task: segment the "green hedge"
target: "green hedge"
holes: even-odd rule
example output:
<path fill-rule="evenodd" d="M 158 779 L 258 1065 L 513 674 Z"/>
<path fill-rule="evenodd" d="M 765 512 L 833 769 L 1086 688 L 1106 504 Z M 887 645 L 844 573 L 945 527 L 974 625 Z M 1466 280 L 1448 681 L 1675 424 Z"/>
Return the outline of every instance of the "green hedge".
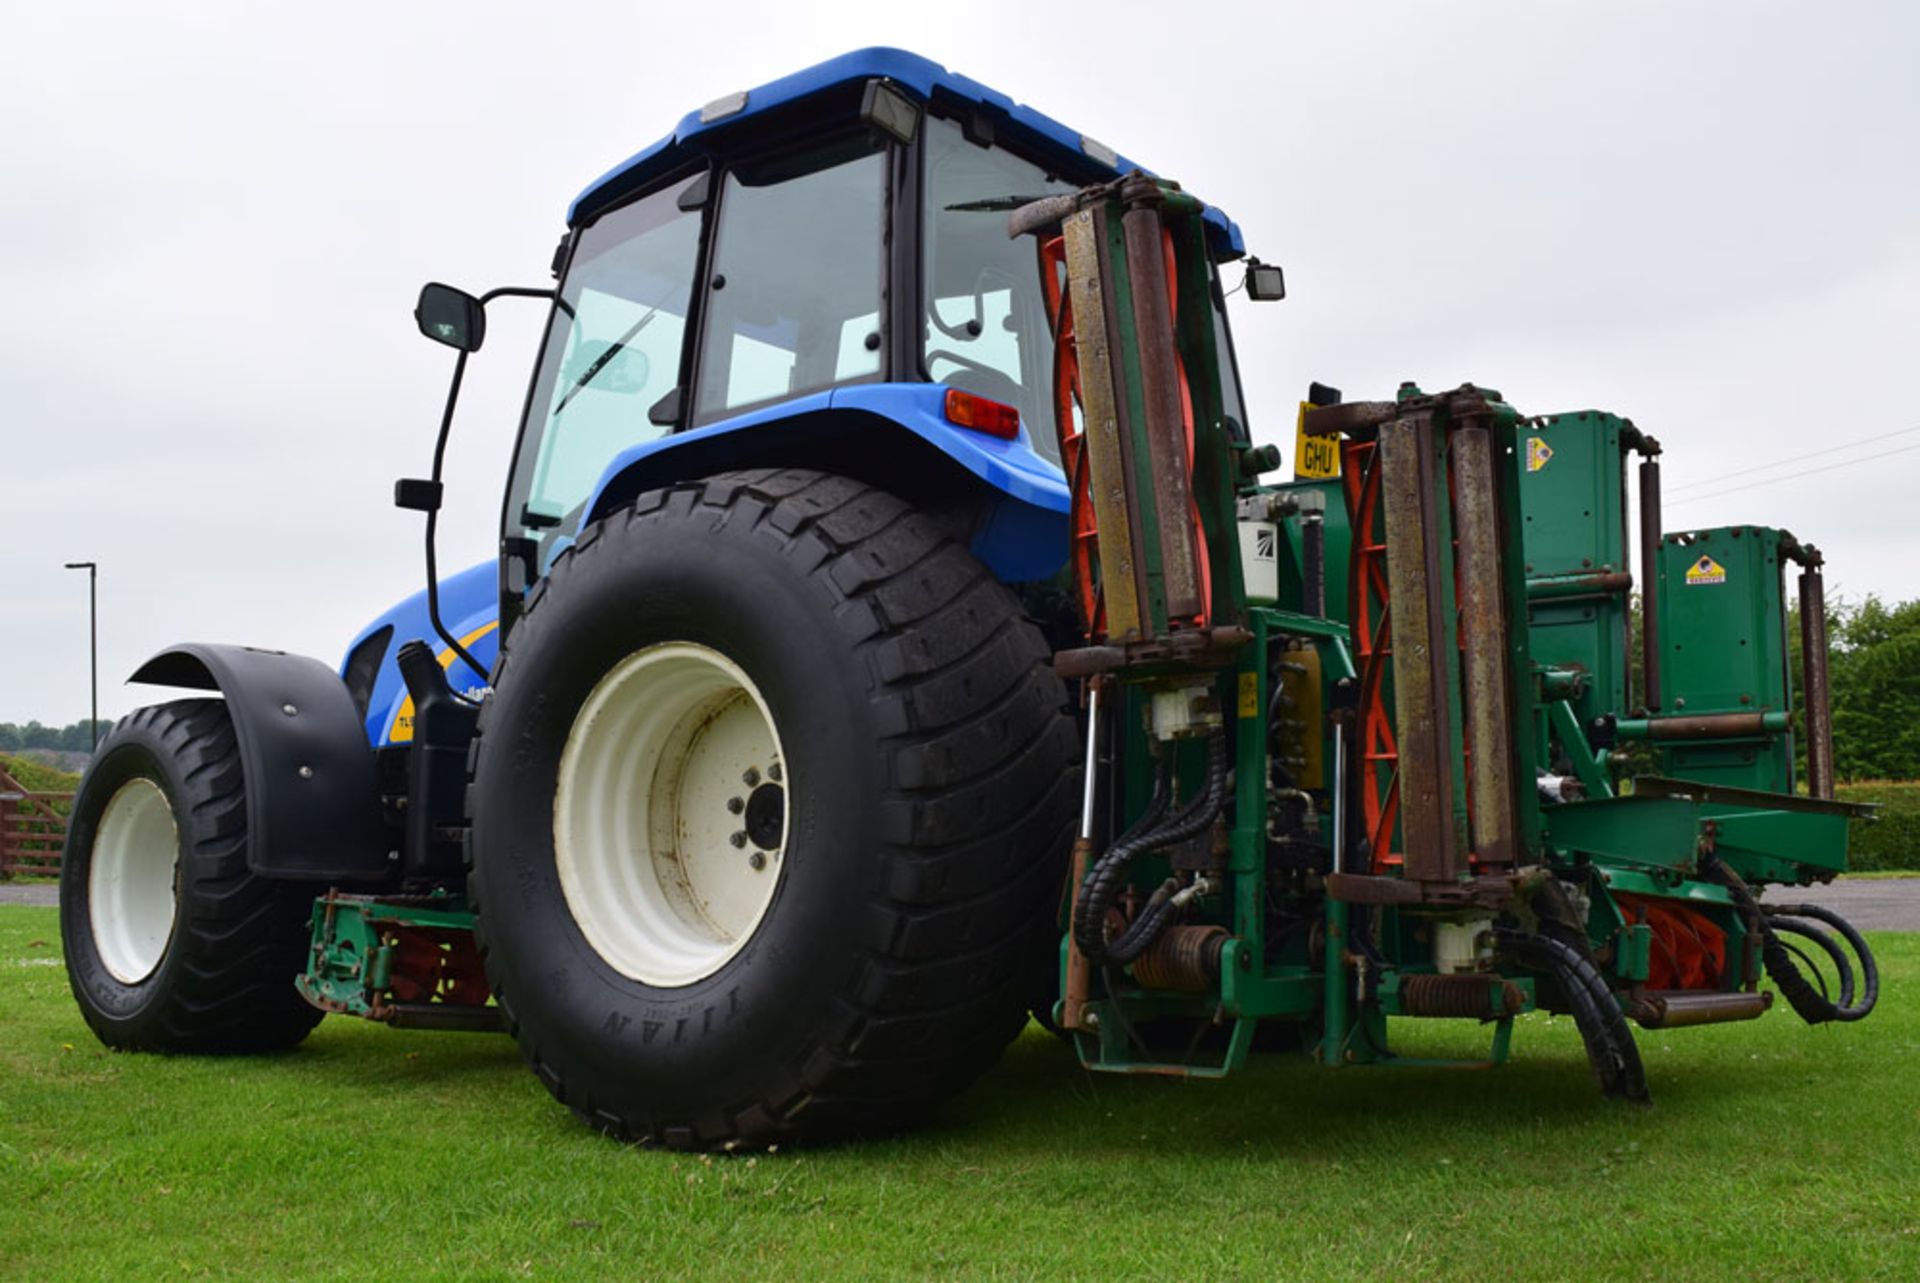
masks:
<path fill-rule="evenodd" d="M 1878 821 L 1854 821 L 1849 864 L 1854 871 L 1920 870 L 1920 781 L 1867 781 L 1840 784 L 1836 790 L 1840 800 L 1880 804 Z"/>
<path fill-rule="evenodd" d="M 0 769 L 13 777 L 29 792 L 70 793 L 77 789 L 80 775 L 64 771 L 27 758 L 0 752 Z M 52 803 L 54 811 L 64 815 L 70 810 L 70 802 L 59 801 Z"/>

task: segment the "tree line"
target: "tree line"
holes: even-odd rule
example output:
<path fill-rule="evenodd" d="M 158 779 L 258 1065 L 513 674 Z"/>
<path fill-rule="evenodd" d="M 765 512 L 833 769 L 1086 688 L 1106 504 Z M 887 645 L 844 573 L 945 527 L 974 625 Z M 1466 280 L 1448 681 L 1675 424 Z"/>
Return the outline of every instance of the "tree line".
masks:
<path fill-rule="evenodd" d="M 93 721 L 83 719 L 64 727 L 48 727 L 37 721 L 29 721 L 23 725 L 0 722 L 0 752 L 34 749 L 85 752 L 90 751 L 94 742 Z M 98 724 L 102 735 L 113 723 L 103 719 Z"/>
<path fill-rule="evenodd" d="M 1828 612 L 1831 702 L 1836 773 L 1842 779 L 1920 779 L 1920 599 L 1889 606 L 1872 596 L 1857 605 L 1830 605 Z M 1799 656 L 1799 632 L 1796 619 L 1790 633 L 1796 676 Z"/>

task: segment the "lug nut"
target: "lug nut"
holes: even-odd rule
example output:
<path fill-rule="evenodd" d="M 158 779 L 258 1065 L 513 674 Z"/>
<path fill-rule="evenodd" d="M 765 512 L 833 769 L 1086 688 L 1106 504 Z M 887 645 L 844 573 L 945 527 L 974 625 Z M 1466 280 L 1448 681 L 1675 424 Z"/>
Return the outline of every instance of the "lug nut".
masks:
<path fill-rule="evenodd" d="M 744 847 L 748 840 L 748 836 L 745 830 L 735 831 L 730 837 L 729 840 L 734 847 L 739 848 Z"/>
<path fill-rule="evenodd" d="M 726 805 L 728 810 L 732 813 L 737 815 L 743 812 L 745 808 L 745 801 L 738 796 L 729 798 Z"/>
<path fill-rule="evenodd" d="M 743 773 L 742 780 L 750 788 L 758 784 L 761 778 L 759 772 L 756 768 L 750 767 Z"/>
<path fill-rule="evenodd" d="M 767 775 L 769 779 L 777 782 L 783 779 L 782 769 L 779 763 L 775 761 L 768 766 Z"/>
<path fill-rule="evenodd" d="M 766 861 L 765 855 L 761 852 L 757 850 L 750 854 L 749 859 L 749 864 L 752 869 L 756 871 L 760 871 L 765 867 Z"/>

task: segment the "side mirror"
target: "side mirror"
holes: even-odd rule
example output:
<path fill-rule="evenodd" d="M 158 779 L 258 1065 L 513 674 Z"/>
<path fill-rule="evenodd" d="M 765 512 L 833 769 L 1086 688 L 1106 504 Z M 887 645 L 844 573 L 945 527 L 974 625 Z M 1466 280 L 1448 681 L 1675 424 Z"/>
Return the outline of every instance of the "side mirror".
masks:
<path fill-rule="evenodd" d="M 454 287 L 430 282 L 422 288 L 414 315 L 421 332 L 432 340 L 468 353 L 480 350 L 485 333 L 485 310 L 477 299 Z"/>
<path fill-rule="evenodd" d="M 1265 264 L 1254 258 L 1249 258 L 1245 280 L 1245 288 L 1249 299 L 1257 301 L 1277 301 L 1285 298 L 1285 286 L 1283 269 L 1276 265 Z"/>

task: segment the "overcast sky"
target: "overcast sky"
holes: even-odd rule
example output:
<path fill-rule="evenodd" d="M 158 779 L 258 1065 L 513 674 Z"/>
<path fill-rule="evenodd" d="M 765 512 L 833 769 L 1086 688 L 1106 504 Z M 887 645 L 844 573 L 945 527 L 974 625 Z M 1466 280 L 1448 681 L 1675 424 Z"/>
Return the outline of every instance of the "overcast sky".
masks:
<path fill-rule="evenodd" d="M 392 479 L 425 473 L 453 355 L 417 336 L 409 311 L 420 282 L 540 285 L 568 203 L 584 184 L 704 102 L 864 44 L 899 44 L 990 84 L 1176 178 L 1238 219 L 1253 253 L 1286 266 L 1291 298 L 1234 310 L 1255 435 L 1291 446 L 1292 407 L 1312 378 L 1373 398 L 1399 383 L 1494 385 L 1529 414 L 1601 406 L 1628 415 L 1665 442 L 1670 525 L 1781 524 L 1828 550 L 1830 592 L 1920 597 L 1920 214 L 1920 6 L 1909 4 L 1058 5 L 974 3 L 95 5 L 0 0 L 0 721 L 68 722 L 87 713 L 86 583 L 62 561 L 100 562 L 102 715 L 114 717 L 151 697 L 121 681 L 146 656 L 176 640 L 236 641 L 337 659 L 364 622 L 422 583 L 419 517 L 390 507 Z M 534 350 L 536 306 L 497 303 L 450 448 L 443 566 L 490 557 L 509 445 Z M 1744 471 L 1819 450 L 1794 468 Z"/>

